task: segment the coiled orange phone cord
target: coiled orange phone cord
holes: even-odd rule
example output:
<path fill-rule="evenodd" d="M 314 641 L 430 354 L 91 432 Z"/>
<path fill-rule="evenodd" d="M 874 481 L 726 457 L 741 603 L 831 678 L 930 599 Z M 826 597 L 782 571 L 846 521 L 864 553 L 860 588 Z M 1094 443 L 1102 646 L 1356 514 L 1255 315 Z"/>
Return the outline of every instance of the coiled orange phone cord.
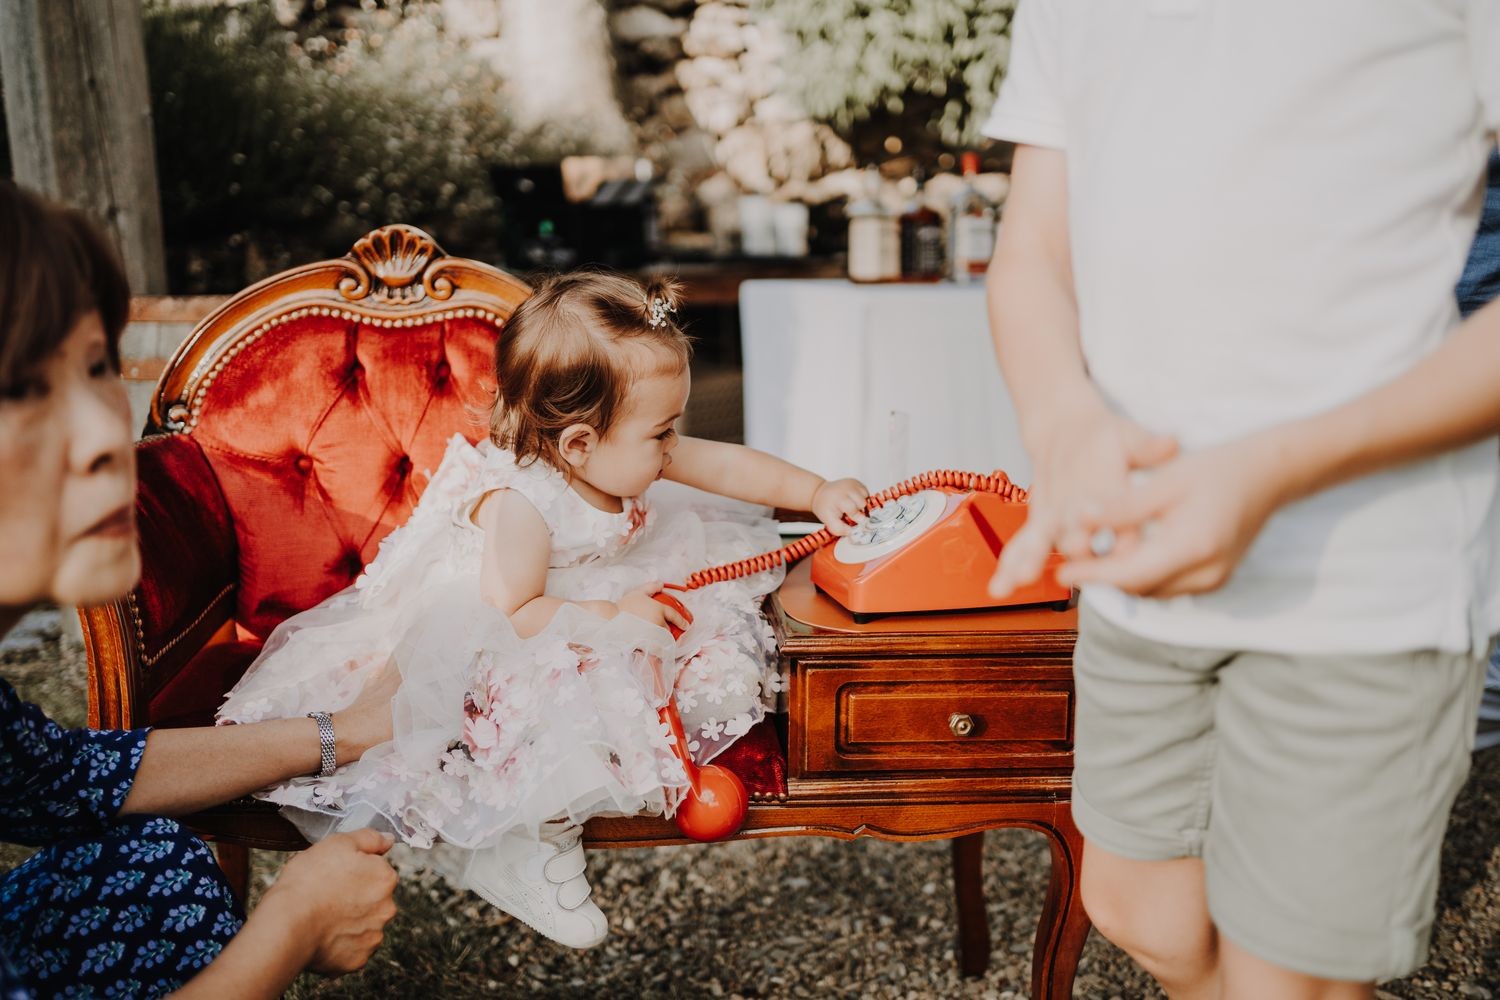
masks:
<path fill-rule="evenodd" d="M 1002 470 L 989 475 L 956 470 L 934 470 L 914 476 L 869 497 L 864 508 L 865 514 L 891 500 L 927 489 L 953 488 L 974 492 L 997 493 L 1012 502 L 1026 502 L 1029 495 L 1027 490 L 1013 483 Z M 772 552 L 699 571 L 691 575 L 681 584 L 665 583 L 665 589 L 687 592 L 716 583 L 745 577 L 797 560 L 834 540 L 834 535 L 826 526 Z"/>

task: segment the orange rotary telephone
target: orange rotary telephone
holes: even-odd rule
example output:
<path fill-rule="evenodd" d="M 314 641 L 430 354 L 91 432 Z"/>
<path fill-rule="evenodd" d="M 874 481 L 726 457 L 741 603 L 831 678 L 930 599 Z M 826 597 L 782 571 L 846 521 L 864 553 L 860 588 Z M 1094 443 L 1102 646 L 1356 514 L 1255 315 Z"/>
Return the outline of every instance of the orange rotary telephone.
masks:
<path fill-rule="evenodd" d="M 862 622 L 875 616 L 903 612 L 933 612 L 1037 604 L 1067 605 L 1072 592 L 1056 582 L 1055 572 L 1063 557 L 1052 552 L 1040 580 L 997 601 L 987 591 L 1001 548 L 1025 522 L 1028 493 L 1001 472 L 986 475 L 942 469 L 915 476 L 870 497 L 866 504 L 867 521 L 829 547 L 835 536 L 826 527 L 774 552 L 693 574 L 683 585 L 668 584 L 668 589 L 689 590 L 758 572 L 814 552 L 811 568 L 812 582 Z"/>
<path fill-rule="evenodd" d="M 1007 605 L 1054 604 L 1066 608 L 1072 592 L 1057 583 L 1054 572 L 1063 559 L 1056 552 L 1050 555 L 1041 578 L 998 601 L 987 592 L 1003 543 L 1018 531 L 1026 519 L 1026 499 L 993 492 L 938 486 L 895 498 L 870 511 L 865 522 L 833 545 L 820 548 L 812 557 L 811 578 L 817 587 L 849 611 L 857 623 L 890 613 L 950 611 Z"/>

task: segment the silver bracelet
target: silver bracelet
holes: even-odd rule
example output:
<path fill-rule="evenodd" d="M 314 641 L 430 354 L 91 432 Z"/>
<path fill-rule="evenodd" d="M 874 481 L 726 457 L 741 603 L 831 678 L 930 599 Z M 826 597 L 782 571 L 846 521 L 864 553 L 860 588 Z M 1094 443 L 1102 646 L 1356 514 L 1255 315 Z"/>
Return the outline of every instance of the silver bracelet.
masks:
<path fill-rule="evenodd" d="M 325 712 L 318 711 L 307 713 L 307 717 L 315 720 L 318 728 L 320 755 L 320 767 L 318 777 L 328 777 L 335 773 L 337 766 L 335 736 L 331 716 Z"/>

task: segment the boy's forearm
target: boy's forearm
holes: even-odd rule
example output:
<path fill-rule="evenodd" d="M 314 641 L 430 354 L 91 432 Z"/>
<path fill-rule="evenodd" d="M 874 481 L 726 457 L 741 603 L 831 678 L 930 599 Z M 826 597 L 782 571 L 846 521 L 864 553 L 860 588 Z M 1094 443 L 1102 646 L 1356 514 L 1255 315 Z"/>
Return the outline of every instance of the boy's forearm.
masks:
<path fill-rule="evenodd" d="M 1022 144 L 1016 148 L 1005 224 L 1000 228 L 986 282 L 990 326 L 997 357 L 1017 412 L 1023 443 L 1034 457 L 1044 450 L 1048 432 L 1058 416 L 1083 408 L 1105 405 L 1087 375 L 1080 342 L 1069 228 L 1067 161 L 1063 151 Z"/>
<path fill-rule="evenodd" d="M 1472 315 L 1439 349 L 1397 378 L 1337 408 L 1309 418 L 1280 425 L 1257 435 L 1257 443 L 1265 448 L 1270 468 L 1276 468 L 1281 502 L 1292 501 L 1359 477 L 1418 460 L 1494 435 L 1500 428 L 1500 301 Z"/>
<path fill-rule="evenodd" d="M 1077 311 L 1068 275 L 1055 263 L 1016 251 L 1007 253 L 1003 247 L 997 253 L 986 282 L 990 327 L 999 364 L 1015 407 L 1023 441 L 1029 453 L 1037 454 L 1038 440 L 1059 414 L 1081 407 L 1104 405 L 1087 375 L 1079 340 Z"/>

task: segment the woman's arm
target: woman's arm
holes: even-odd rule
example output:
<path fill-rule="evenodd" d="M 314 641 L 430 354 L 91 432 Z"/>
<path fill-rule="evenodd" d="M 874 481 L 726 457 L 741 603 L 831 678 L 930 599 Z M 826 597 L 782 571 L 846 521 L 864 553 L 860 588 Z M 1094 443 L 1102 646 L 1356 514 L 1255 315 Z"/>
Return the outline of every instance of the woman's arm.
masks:
<path fill-rule="evenodd" d="M 838 535 L 849 529 L 843 518 L 856 519 L 861 515 L 869 491 L 854 479 L 827 481 L 816 474 L 761 451 L 738 445 L 683 437 L 675 447 L 665 473 L 666 478 L 714 493 L 753 503 L 795 510 L 810 510 Z"/>
<path fill-rule="evenodd" d="M 119 813 L 181 816 L 225 802 L 289 778 L 317 773 L 320 767 L 320 747 L 316 721 L 305 717 L 235 725 L 150 731 L 136 775 Z M 400 681 L 396 670 L 390 666 L 370 683 L 349 708 L 332 714 L 338 764 L 359 759 L 368 749 L 392 737 L 390 702 Z"/>

